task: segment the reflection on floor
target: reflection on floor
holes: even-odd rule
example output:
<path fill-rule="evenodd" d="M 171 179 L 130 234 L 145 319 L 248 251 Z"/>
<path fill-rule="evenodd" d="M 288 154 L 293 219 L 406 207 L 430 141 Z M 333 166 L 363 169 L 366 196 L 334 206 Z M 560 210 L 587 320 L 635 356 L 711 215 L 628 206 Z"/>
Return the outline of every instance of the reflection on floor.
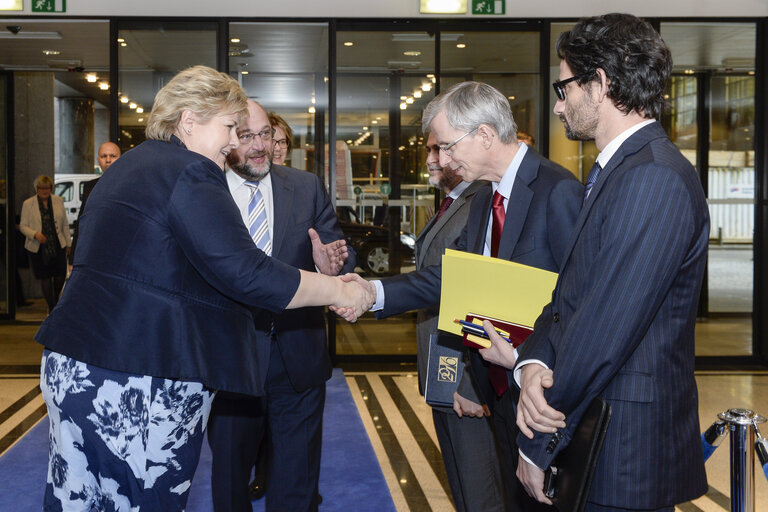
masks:
<path fill-rule="evenodd" d="M 452 511 L 447 483 L 439 453 L 429 410 L 418 393 L 413 365 L 404 365 L 402 371 L 382 372 L 369 365 L 364 372 L 346 370 L 346 377 L 362 419 L 383 470 L 398 511 Z M 42 348 L 31 339 L 45 314 L 43 305 L 37 301 L 34 307 L 21 309 L 16 324 L 0 326 L 0 454 L 4 451 L 45 414 L 38 386 L 39 366 Z M 698 372 L 700 418 L 702 431 L 714 421 L 718 412 L 735 407 L 750 408 L 764 415 L 768 414 L 768 371 L 748 372 Z M 413 353 L 415 334 L 413 316 L 402 319 L 378 322 L 372 318 L 364 318 L 359 325 L 351 327 L 339 324 L 339 352 L 374 353 Z M 751 353 L 751 325 L 749 321 L 738 319 L 722 319 L 697 324 L 697 355 Z M 729 446 L 725 441 L 707 463 L 710 491 L 706 496 L 678 508 L 685 512 L 729 510 Z M 761 471 L 755 474 L 756 510 L 768 510 L 768 486 Z"/>
<path fill-rule="evenodd" d="M 453 508 L 433 426 L 431 412 L 418 393 L 415 372 L 344 372 L 380 463 L 398 511 L 447 511 Z M 702 432 L 717 419 L 717 413 L 730 408 L 744 407 L 768 414 L 768 372 L 748 373 L 697 373 L 699 392 L 699 407 Z M 676 507 L 679 512 L 721 512 L 730 510 L 729 445 L 726 439 L 706 463 L 709 491 L 703 497 Z M 755 476 L 755 511 L 768 510 L 768 484 L 758 466 Z"/>

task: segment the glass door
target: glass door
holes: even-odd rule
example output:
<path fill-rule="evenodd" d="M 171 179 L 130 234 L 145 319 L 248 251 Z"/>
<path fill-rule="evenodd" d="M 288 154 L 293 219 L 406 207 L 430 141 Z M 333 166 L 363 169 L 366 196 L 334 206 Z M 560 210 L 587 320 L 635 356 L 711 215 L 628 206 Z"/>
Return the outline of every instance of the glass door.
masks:
<path fill-rule="evenodd" d="M 661 34 L 672 51 L 674 67 L 669 93 L 670 109 L 663 122 L 671 139 L 698 170 L 708 199 L 711 223 L 708 265 L 699 313 L 709 321 L 697 324 L 697 332 L 707 330 L 711 336 L 701 336 L 703 340 L 728 339 L 727 343 L 697 343 L 696 356 L 751 356 L 754 269 L 755 167 L 754 135 L 755 125 L 755 57 L 756 27 L 749 23 L 661 23 Z M 728 337 L 717 336 L 718 329 L 729 333 Z"/>

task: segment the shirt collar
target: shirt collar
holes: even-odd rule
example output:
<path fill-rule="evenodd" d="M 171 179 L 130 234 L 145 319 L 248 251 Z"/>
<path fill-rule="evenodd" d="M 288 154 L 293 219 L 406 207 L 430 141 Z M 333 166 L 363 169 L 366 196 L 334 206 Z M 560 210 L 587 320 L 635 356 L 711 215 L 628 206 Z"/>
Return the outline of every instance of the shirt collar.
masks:
<path fill-rule="evenodd" d="M 634 125 L 624 131 L 608 143 L 598 156 L 597 161 L 600 165 L 604 169 L 612 157 L 623 143 L 632 135 L 643 127 L 655 122 L 655 119 L 650 119 Z"/>
<path fill-rule="evenodd" d="M 227 165 L 225 167 L 225 174 L 230 192 L 232 193 L 240 187 L 243 186 L 246 180 L 236 173 Z M 259 181 L 259 186 L 271 187 L 271 172 Z"/>
<path fill-rule="evenodd" d="M 506 199 L 510 198 L 511 191 L 518 171 L 524 157 L 529 147 L 524 143 L 520 142 L 518 145 L 519 149 L 508 167 L 499 183 L 492 183 L 493 192 L 498 192 Z"/>
<path fill-rule="evenodd" d="M 455 200 L 461 195 L 466 188 L 470 186 L 470 182 L 461 181 L 457 186 L 452 189 L 448 196 Z"/>

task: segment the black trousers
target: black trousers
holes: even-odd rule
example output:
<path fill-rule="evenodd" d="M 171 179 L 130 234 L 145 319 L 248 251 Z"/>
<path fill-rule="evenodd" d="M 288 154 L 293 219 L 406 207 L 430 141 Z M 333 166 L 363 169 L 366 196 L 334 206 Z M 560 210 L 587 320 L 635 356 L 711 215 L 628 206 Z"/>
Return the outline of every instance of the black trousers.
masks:
<path fill-rule="evenodd" d="M 288 512 L 317 511 L 322 432 L 322 419 L 325 397 L 325 384 L 298 393 L 292 386 L 277 346 L 273 341 L 270 352 L 270 361 L 266 384 L 266 396 L 258 398 L 228 393 L 219 393 L 214 401 L 208 426 L 208 437 L 212 452 L 212 493 L 215 512 L 251 512 L 252 508 L 248 494 L 248 486 L 252 467 L 265 429 L 269 431 L 269 466 L 267 471 L 266 512 Z"/>

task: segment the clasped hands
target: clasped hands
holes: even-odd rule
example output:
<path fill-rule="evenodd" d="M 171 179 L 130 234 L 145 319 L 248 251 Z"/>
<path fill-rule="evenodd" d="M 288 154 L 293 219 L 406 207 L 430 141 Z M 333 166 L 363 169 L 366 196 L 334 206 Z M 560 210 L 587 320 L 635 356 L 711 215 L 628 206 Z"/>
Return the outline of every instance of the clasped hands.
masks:
<path fill-rule="evenodd" d="M 357 274 L 353 273 L 348 273 L 339 277 L 340 279 L 356 298 L 359 293 L 361 302 L 354 298 L 352 305 L 342 304 L 336 304 L 329 306 L 329 309 L 349 322 L 354 322 L 363 314 L 371 308 L 376 301 L 376 289 L 373 283 L 367 281 Z"/>
<path fill-rule="evenodd" d="M 534 436 L 533 430 L 543 433 L 554 433 L 559 428 L 565 428 L 565 415 L 548 405 L 544 393 L 545 389 L 551 388 L 554 383 L 553 371 L 535 362 L 522 366 L 520 381 L 521 390 L 517 411 L 516 423 L 521 433 L 532 440 Z M 491 347 L 479 350 L 480 355 L 489 362 L 508 368 L 513 369 L 517 363 L 513 347 L 498 335 L 490 322 L 486 320 L 483 325 L 492 343 Z M 518 463 L 517 476 L 529 495 L 540 502 L 548 504 L 553 503 L 544 495 L 544 471 L 520 457 Z"/>

